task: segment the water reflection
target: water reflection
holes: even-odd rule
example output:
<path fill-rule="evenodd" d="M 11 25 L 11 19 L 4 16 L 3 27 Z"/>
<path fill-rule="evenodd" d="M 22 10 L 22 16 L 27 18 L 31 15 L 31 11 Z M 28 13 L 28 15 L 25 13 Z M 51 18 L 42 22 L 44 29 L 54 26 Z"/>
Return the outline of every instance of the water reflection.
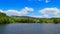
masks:
<path fill-rule="evenodd" d="M 24 24 L 21 23 L 19 24 L 8 24 L 0 26 L 0 34 L 60 34 L 60 25 L 58 24 L 37 24 L 39 23 L 32 24 L 22 23 Z"/>

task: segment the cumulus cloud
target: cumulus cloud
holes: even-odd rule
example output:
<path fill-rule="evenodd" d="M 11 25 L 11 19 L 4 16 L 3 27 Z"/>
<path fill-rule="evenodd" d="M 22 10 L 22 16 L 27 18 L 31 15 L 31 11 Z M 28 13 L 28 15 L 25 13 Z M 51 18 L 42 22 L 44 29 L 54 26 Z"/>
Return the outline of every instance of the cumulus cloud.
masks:
<path fill-rule="evenodd" d="M 47 18 L 56 17 L 60 17 L 60 9 L 56 8 L 45 8 L 40 10 L 39 11 L 40 15 L 39 16 L 35 15 L 31 16 L 32 17 L 43 18 Z M 32 8 L 26 7 L 20 10 L 0 10 L 0 12 L 7 13 L 5 14 L 12 16 L 10 15 L 18 16 L 22 16 L 26 15 L 30 12 L 34 11 L 34 9 Z M 41 16 L 41 14 L 42 14 L 42 15 Z"/>
<path fill-rule="evenodd" d="M 56 8 L 45 8 L 41 10 L 38 11 L 44 15 L 41 17 L 59 17 L 60 15 L 60 9 Z"/>
<path fill-rule="evenodd" d="M 0 12 L 2 12 L 4 11 L 0 9 Z"/>
<path fill-rule="evenodd" d="M 39 10 L 39 13 L 43 15 L 36 16 L 38 15 L 35 15 L 31 17 L 43 18 L 52 18 L 52 17 L 56 18 L 60 18 L 60 9 L 56 8 L 46 8 Z"/>
<path fill-rule="evenodd" d="M 50 0 L 45 0 L 46 3 L 50 2 L 48 1 Z"/>
<path fill-rule="evenodd" d="M 0 10 L 0 12 L 3 12 L 7 14 L 7 15 L 11 15 L 22 16 L 28 14 L 28 12 L 35 11 L 33 10 L 35 9 L 26 7 L 20 10 L 21 11 L 15 10 L 5 10 L 7 11 Z"/>

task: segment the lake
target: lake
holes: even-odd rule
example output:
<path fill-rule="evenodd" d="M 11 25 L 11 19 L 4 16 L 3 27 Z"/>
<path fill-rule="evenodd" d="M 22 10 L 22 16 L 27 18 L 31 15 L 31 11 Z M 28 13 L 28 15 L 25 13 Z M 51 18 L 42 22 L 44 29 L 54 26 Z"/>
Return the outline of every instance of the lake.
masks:
<path fill-rule="evenodd" d="M 46 24 L 34 23 L 14 23 L 16 24 L 12 24 L 0 25 L 0 34 L 60 34 L 60 24 L 49 24 L 51 23 Z"/>

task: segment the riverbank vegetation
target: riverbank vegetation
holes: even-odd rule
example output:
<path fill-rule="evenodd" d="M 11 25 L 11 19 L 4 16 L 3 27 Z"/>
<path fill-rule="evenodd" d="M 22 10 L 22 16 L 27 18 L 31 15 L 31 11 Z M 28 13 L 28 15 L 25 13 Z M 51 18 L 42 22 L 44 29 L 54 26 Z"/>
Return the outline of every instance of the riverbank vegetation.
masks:
<path fill-rule="evenodd" d="M 16 16 L 8 16 L 4 13 L 1 13 L 0 11 L 0 24 L 4 24 L 15 23 L 56 23 L 54 24 L 60 23 L 60 18 L 37 18 L 31 17 L 21 16 L 23 17 L 19 16 L 18 17 Z"/>

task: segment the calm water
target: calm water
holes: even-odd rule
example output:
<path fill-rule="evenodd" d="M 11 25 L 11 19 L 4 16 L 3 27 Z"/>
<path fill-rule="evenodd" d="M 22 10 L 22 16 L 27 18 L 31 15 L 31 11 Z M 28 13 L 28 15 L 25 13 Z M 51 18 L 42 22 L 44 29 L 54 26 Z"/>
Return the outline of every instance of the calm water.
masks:
<path fill-rule="evenodd" d="M 12 24 L 0 25 L 0 34 L 60 34 L 60 24 L 38 24 L 40 23 L 30 24 L 25 23 L 21 24 L 23 23 L 20 23 L 16 24 Z"/>

